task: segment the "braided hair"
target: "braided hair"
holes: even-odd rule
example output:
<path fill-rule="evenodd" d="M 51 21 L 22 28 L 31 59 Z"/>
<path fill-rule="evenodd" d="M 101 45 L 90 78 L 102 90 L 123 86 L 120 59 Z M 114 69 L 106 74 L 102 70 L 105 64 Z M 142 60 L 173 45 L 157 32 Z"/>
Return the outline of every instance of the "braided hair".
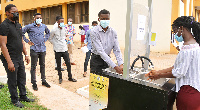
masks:
<path fill-rule="evenodd" d="M 187 28 L 187 30 L 191 32 L 194 38 L 199 45 L 200 43 L 200 23 L 194 20 L 194 17 L 190 16 L 182 16 L 180 17 L 179 17 L 173 22 L 172 27 L 178 27 L 182 26 L 186 28 Z"/>

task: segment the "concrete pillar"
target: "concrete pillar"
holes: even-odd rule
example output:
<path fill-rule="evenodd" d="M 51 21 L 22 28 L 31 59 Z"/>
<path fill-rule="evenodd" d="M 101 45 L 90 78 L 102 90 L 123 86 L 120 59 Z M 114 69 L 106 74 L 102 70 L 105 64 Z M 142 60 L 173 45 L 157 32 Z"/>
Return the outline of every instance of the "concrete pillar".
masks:
<path fill-rule="evenodd" d="M 68 21 L 67 16 L 67 4 L 65 3 L 63 4 L 62 5 L 62 17 L 64 18 L 64 22 L 66 25 Z"/>
<path fill-rule="evenodd" d="M 180 1 L 178 0 L 172 0 L 172 11 L 171 24 L 173 24 L 174 20 L 175 20 L 179 17 L 180 13 Z M 170 43 L 170 54 L 177 54 L 178 52 L 176 48 L 174 47 L 172 43 Z"/>
<path fill-rule="evenodd" d="M 195 0 L 193 0 L 193 11 L 192 16 L 195 17 Z"/>
<path fill-rule="evenodd" d="M 183 0 L 184 6 L 184 16 L 189 16 L 189 6 L 190 0 Z"/>
<path fill-rule="evenodd" d="M 193 4 L 193 0 L 190 0 L 189 9 L 189 16 L 193 16 L 193 11 L 194 5 Z"/>
<path fill-rule="evenodd" d="M 19 22 L 22 26 L 23 25 L 22 22 L 22 12 L 20 10 L 19 15 Z"/>
<path fill-rule="evenodd" d="M 38 7 L 37 9 L 37 13 L 40 13 L 41 15 L 41 8 Z"/>

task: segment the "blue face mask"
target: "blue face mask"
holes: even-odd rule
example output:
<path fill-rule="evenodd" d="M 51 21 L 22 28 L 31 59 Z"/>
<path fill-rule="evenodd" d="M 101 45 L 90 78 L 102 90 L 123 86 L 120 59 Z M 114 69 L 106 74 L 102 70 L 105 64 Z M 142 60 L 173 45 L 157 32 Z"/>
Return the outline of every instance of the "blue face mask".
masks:
<path fill-rule="evenodd" d="M 175 34 L 175 39 L 179 42 L 180 42 L 184 41 L 183 36 L 182 38 L 182 34 L 179 38 L 177 34 L 179 33 L 177 33 Z"/>
<path fill-rule="evenodd" d="M 68 25 L 72 25 L 72 22 L 68 22 Z"/>
<path fill-rule="evenodd" d="M 58 26 L 63 27 L 67 27 L 63 24 L 65 23 L 60 23 L 60 25 Z"/>
<path fill-rule="evenodd" d="M 100 24 L 103 28 L 107 28 L 109 26 L 110 20 L 100 20 Z"/>
<path fill-rule="evenodd" d="M 42 19 L 36 19 L 36 24 L 41 24 L 42 23 Z"/>

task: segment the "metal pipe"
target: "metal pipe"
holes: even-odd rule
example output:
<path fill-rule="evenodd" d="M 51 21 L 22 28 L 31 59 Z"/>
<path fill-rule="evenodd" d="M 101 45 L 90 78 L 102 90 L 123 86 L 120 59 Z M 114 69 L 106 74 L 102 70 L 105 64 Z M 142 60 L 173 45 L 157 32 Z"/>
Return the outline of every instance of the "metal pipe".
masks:
<path fill-rule="evenodd" d="M 125 44 L 124 59 L 124 63 L 123 74 L 123 78 L 126 79 L 129 77 L 130 60 L 130 58 L 131 44 L 132 30 L 133 14 L 133 0 L 127 0 L 127 8 L 126 23 L 126 27 L 125 40 Z"/>
<path fill-rule="evenodd" d="M 152 26 L 152 20 L 153 6 L 153 0 L 148 0 L 149 12 L 149 20 L 148 24 L 149 22 L 148 27 L 148 34 L 147 41 L 146 45 L 147 45 L 145 57 L 149 58 L 150 52 L 149 38 L 151 32 Z M 150 62 L 146 61 L 144 63 L 144 68 L 147 69 L 148 69 L 148 65 L 149 63 Z"/>

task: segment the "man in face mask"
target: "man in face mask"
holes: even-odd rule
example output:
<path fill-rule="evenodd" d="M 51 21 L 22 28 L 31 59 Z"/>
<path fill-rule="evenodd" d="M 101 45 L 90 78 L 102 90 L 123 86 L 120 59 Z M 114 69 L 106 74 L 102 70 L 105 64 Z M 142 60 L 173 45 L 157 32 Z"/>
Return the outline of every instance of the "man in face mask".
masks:
<path fill-rule="evenodd" d="M 83 46 L 87 46 L 87 47 L 89 51 L 87 53 L 86 51 L 86 56 L 84 64 L 84 72 L 83 77 L 86 77 L 87 72 L 87 68 L 88 64 L 91 54 L 91 48 L 92 48 L 90 35 L 90 31 L 95 27 L 98 25 L 97 21 L 93 21 L 92 24 L 92 28 L 86 32 L 86 36 L 84 41 L 85 45 Z"/>
<path fill-rule="evenodd" d="M 38 59 L 39 57 L 40 73 L 41 73 L 42 85 L 47 87 L 48 88 L 52 87 L 46 82 L 45 73 L 45 62 L 46 48 L 45 43 L 48 39 L 50 35 L 50 31 L 45 24 L 42 24 L 42 17 L 40 13 L 36 13 L 35 15 L 34 13 L 34 23 L 27 25 L 22 29 L 22 34 L 24 41 L 30 45 L 30 49 L 31 63 L 31 81 L 33 89 L 36 91 L 38 90 L 36 82 L 36 74 L 35 76 L 36 68 Z M 28 34 L 29 38 L 28 40 L 25 36 L 26 31 Z M 47 34 L 45 35 L 44 36 L 44 31 Z"/>
<path fill-rule="evenodd" d="M 67 42 L 69 55 L 70 59 L 71 65 L 76 65 L 74 62 L 73 58 L 73 54 L 72 49 L 73 51 L 73 46 L 74 42 L 73 41 L 73 37 L 75 36 L 76 32 L 75 28 L 72 24 L 73 21 L 72 18 L 69 18 L 68 21 L 68 26 L 66 27 L 67 31 L 67 34 L 68 40 L 66 40 Z"/>
<path fill-rule="evenodd" d="M 115 69 L 117 73 L 123 74 L 123 61 L 122 56 L 119 45 L 116 31 L 114 29 L 109 26 L 110 20 L 110 12 L 104 9 L 99 12 L 98 17 L 99 17 L 98 20 L 100 23 L 101 24 L 95 27 L 95 28 L 91 30 L 90 34 L 92 45 L 92 54 L 90 64 L 90 68 L 92 73 L 97 72 L 102 72 L 102 69 L 108 68 L 110 66 Z M 113 49 L 114 54 L 115 54 L 118 64 L 117 66 L 111 59 L 109 55 Z"/>
<path fill-rule="evenodd" d="M 53 45 L 53 48 L 55 52 L 55 56 L 57 64 L 57 68 L 59 77 L 59 84 L 61 84 L 63 79 L 62 80 L 61 64 L 61 58 L 62 56 L 64 60 L 67 67 L 68 75 L 68 80 L 74 82 L 76 82 L 76 79 L 72 78 L 71 70 L 71 66 L 69 56 L 68 50 L 65 39 L 66 39 L 67 33 L 67 31 L 64 24 L 64 18 L 60 17 L 59 19 L 58 17 L 58 27 L 53 29 L 51 32 L 49 40 Z"/>
<path fill-rule="evenodd" d="M 29 99 L 26 95 L 26 90 L 25 86 L 26 82 L 26 76 L 24 63 L 23 59 L 22 52 L 24 53 L 27 64 L 29 64 L 30 61 L 28 55 L 27 57 L 27 52 L 24 44 L 22 38 L 22 29 L 21 24 L 18 23 L 18 10 L 15 5 L 11 4 L 10 4 L 5 7 L 5 10 L 7 17 L 0 25 L 0 46 L 2 51 L 1 55 L 1 59 L 5 69 L 7 73 L 8 83 L 7 81 L 10 94 L 11 101 L 13 104 L 13 105 L 21 108 L 25 106 L 19 101 L 33 102 L 35 100 L 33 99 Z M 17 87 L 19 90 L 19 94 L 20 98 L 18 98 L 18 96 Z"/>

